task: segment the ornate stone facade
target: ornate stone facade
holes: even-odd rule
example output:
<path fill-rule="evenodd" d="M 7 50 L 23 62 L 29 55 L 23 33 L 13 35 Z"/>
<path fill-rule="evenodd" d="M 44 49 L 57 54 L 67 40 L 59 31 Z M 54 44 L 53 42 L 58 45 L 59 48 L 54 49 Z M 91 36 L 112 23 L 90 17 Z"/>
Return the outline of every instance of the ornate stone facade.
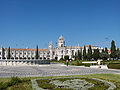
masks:
<path fill-rule="evenodd" d="M 49 60 L 53 59 L 60 60 L 62 57 L 63 59 L 65 55 L 68 55 L 71 59 L 75 59 L 73 57 L 78 50 L 83 51 L 83 48 L 85 47 L 75 46 L 65 46 L 65 41 L 63 37 L 64 36 L 60 36 L 58 40 L 58 46 L 54 48 L 53 47 L 52 42 L 50 42 L 49 47 L 49 49 L 41 49 L 37 50 L 39 51 L 39 59 L 42 60 L 47 60 L 51 59 Z M 24 60 L 22 59 L 27 60 L 33 60 L 35 59 L 35 55 L 36 49 L 32 49 L 27 48 L 23 49 L 10 49 L 11 59 L 14 60 L 19 60 L 21 59 Z M 7 60 L 8 54 L 8 48 L 0 48 L 0 59 L 5 60 L 3 59 Z M 92 50 L 99 48 L 100 52 L 102 51 L 102 48 L 100 48 L 96 46 L 91 46 Z M 86 46 L 86 51 L 88 51 L 89 45 Z"/>
<path fill-rule="evenodd" d="M 64 56 L 68 55 L 70 59 L 75 59 L 72 57 L 74 57 L 76 52 L 79 50 L 83 52 L 84 46 L 83 47 L 77 46 L 65 46 L 65 42 L 63 36 L 60 36 L 58 40 L 58 46 L 54 48 L 50 48 L 50 50 L 54 52 L 54 55 L 53 53 L 50 59 L 54 59 L 61 60 L 59 59 L 64 58 Z M 100 52 L 101 52 L 103 48 L 100 48 L 96 46 L 91 46 L 93 52 L 95 48 L 96 49 L 99 48 Z M 86 52 L 87 52 L 90 45 L 86 45 Z M 52 45 L 51 43 L 49 47 L 52 47 Z"/>

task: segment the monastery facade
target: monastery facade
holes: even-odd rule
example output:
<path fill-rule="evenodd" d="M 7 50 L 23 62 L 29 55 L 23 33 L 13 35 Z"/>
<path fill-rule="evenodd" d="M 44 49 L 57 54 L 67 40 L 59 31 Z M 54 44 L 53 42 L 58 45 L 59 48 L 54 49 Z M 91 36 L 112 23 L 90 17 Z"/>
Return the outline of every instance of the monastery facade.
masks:
<path fill-rule="evenodd" d="M 83 53 L 84 45 L 83 47 L 77 46 L 65 46 L 65 41 L 63 37 L 64 36 L 60 36 L 58 40 L 58 43 L 57 47 L 53 48 L 53 46 L 51 42 L 49 45 L 49 49 L 40 49 L 38 50 L 39 54 L 39 58 L 37 59 L 42 60 L 50 60 L 54 59 L 59 60 L 62 58 L 64 58 L 64 56 L 68 55 L 70 59 L 74 59 L 73 57 L 78 50 L 82 51 Z M 35 60 L 35 57 L 36 49 L 32 49 L 26 48 L 24 49 L 10 49 L 10 53 L 12 61 L 13 60 Z M 6 59 L 4 60 L 7 60 L 8 54 L 8 48 L 0 48 L 0 59 L 2 60 Z M 96 46 L 91 46 L 92 50 L 99 48 L 100 52 L 101 52 L 103 48 L 100 48 Z M 86 46 L 86 51 L 88 51 L 89 45 Z"/>

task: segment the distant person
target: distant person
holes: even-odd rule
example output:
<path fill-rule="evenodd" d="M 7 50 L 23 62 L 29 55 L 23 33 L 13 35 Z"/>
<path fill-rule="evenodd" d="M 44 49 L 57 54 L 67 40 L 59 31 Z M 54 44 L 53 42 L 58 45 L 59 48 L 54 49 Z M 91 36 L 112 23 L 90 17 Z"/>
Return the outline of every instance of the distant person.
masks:
<path fill-rule="evenodd" d="M 68 60 L 66 60 L 67 64 L 68 67 Z"/>
<path fill-rule="evenodd" d="M 70 66 L 71 64 L 71 59 L 70 61 Z"/>
<path fill-rule="evenodd" d="M 101 60 L 97 60 L 98 66 L 98 68 L 101 68 L 100 63 L 101 65 Z"/>

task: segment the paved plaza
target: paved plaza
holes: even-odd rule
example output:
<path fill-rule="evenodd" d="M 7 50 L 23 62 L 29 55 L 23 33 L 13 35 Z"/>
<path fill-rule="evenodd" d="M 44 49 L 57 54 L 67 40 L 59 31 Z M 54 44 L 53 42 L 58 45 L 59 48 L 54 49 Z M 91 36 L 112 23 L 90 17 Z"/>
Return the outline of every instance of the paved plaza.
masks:
<path fill-rule="evenodd" d="M 120 70 L 110 70 L 106 69 L 92 68 L 85 67 L 75 66 L 66 66 L 62 64 L 51 64 L 49 65 L 30 66 L 0 66 L 0 78 L 17 76 L 18 77 L 38 77 L 45 76 L 43 77 L 50 76 L 61 76 L 76 75 L 84 75 L 89 74 L 104 73 L 111 73 L 120 74 Z"/>

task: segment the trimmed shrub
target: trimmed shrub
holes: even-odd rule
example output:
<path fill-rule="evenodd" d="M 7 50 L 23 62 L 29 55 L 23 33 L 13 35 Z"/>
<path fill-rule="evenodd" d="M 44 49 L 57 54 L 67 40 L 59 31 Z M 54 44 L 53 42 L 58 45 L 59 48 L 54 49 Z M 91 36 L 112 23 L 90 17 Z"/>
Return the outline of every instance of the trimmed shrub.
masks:
<path fill-rule="evenodd" d="M 86 67 L 90 67 L 91 64 L 87 63 L 83 65 Z"/>
<path fill-rule="evenodd" d="M 120 63 L 109 63 L 108 66 L 108 68 L 113 69 L 120 69 Z"/>

